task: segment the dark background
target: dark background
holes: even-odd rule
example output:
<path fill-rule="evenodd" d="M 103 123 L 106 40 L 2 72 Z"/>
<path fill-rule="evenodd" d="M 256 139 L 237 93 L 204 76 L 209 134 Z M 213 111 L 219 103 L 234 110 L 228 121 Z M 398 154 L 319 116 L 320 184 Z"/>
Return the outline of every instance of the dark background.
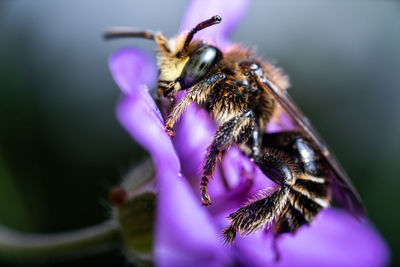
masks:
<path fill-rule="evenodd" d="M 110 211 L 106 203 L 108 189 L 117 183 L 130 166 L 145 155 L 117 123 L 114 112 L 120 93 L 108 70 L 107 61 L 111 53 L 121 46 L 134 45 L 154 53 L 155 45 L 145 40 L 102 41 L 101 34 L 106 27 L 121 25 L 161 31 L 168 36 L 176 35 L 187 1 L 108 1 L 0 0 L 0 223 L 22 231 L 39 232 L 65 231 L 95 224 L 109 217 Z M 329 144 L 353 180 L 363 199 L 371 220 L 390 245 L 394 265 L 400 264 L 400 230 L 399 200 L 400 172 L 400 91 L 400 3 L 395 1 L 266 1 L 256 0 L 251 3 L 248 13 L 232 37 L 233 41 L 256 47 L 260 55 L 275 62 L 286 70 L 292 81 L 291 94 Z"/>

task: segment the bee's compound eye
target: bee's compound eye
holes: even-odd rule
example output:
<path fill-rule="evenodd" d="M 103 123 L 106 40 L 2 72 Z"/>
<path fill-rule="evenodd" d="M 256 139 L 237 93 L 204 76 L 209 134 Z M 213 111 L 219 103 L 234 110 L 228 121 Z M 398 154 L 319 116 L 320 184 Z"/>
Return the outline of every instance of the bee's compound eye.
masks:
<path fill-rule="evenodd" d="M 219 49 L 213 46 L 203 46 L 195 51 L 190 57 L 189 61 L 188 61 L 183 69 L 182 73 L 180 77 L 180 82 L 183 89 L 189 88 L 204 78 L 211 68 L 215 66 L 215 65 L 222 56 L 222 54 Z"/>

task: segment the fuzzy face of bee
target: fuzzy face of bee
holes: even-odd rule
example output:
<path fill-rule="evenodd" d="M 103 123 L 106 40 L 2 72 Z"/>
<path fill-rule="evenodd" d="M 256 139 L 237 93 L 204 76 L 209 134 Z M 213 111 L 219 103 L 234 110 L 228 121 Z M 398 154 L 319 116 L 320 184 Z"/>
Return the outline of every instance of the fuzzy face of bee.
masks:
<path fill-rule="evenodd" d="M 195 33 L 199 30 L 218 23 L 222 20 L 219 16 L 215 16 L 210 19 L 203 22 L 198 25 L 190 32 L 182 33 L 168 42 L 160 33 L 156 41 L 159 47 L 158 52 L 157 63 L 160 71 L 158 87 L 160 93 L 164 95 L 173 94 L 180 90 L 190 88 L 202 80 L 208 73 L 214 69 L 222 59 L 222 53 L 216 46 L 207 45 L 205 41 L 196 40 L 192 40 Z"/>
<path fill-rule="evenodd" d="M 175 93 L 180 90 L 187 89 L 191 87 L 203 79 L 222 59 L 222 54 L 220 50 L 213 46 L 207 45 L 203 42 L 198 40 L 192 41 L 184 50 L 184 44 L 186 39 L 187 33 L 183 33 L 175 38 L 168 42 L 168 49 L 160 48 L 158 52 L 158 58 L 157 62 L 160 71 L 158 87 L 164 94 Z"/>
<path fill-rule="evenodd" d="M 254 55 L 250 50 L 238 45 L 232 45 L 222 52 L 216 47 L 203 40 L 192 40 L 196 32 L 221 22 L 220 16 L 215 16 L 200 23 L 188 33 L 183 33 L 169 41 L 160 33 L 130 31 L 120 32 L 116 31 L 106 34 L 106 37 L 141 37 L 154 40 L 158 46 L 158 56 L 157 61 L 159 69 L 158 97 L 169 96 L 174 97 L 179 90 L 185 90 L 185 94 L 174 106 L 169 113 L 164 128 L 170 136 L 174 136 L 174 125 L 192 101 L 207 110 L 219 126 L 209 147 L 205 157 L 200 186 L 201 201 L 204 206 L 211 205 L 211 199 L 207 191 L 208 184 L 213 175 L 217 163 L 225 151 L 234 144 L 257 165 L 264 175 L 281 186 L 271 194 L 260 194 L 228 217 L 232 223 L 223 231 L 223 238 L 228 243 L 232 243 L 237 233 L 247 235 L 275 222 L 274 232 L 277 236 L 282 233 L 295 233 L 303 224 L 310 224 L 321 209 L 330 206 L 330 172 L 340 184 L 344 200 L 352 203 L 343 203 L 354 208 L 351 212 L 362 211 L 362 205 L 357 193 L 333 156 L 286 92 L 289 85 L 288 77 L 278 68 Z M 266 132 L 266 125 L 273 120 L 284 109 L 298 126 L 297 130 L 271 134 Z"/>

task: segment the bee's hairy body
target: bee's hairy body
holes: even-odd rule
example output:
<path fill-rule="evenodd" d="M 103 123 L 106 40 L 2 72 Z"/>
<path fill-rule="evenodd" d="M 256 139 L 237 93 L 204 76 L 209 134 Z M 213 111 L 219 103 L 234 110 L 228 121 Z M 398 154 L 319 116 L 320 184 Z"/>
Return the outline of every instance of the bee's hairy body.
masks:
<path fill-rule="evenodd" d="M 230 215 L 231 225 L 222 232 L 226 243 L 232 243 L 238 230 L 242 234 L 249 234 L 275 221 L 275 233 L 296 232 L 301 225 L 311 223 L 314 217 L 320 209 L 329 205 L 328 186 L 328 180 L 324 165 L 323 158 L 315 148 L 299 132 L 284 132 L 276 134 L 266 134 L 266 125 L 276 113 L 280 112 L 276 102 L 266 91 L 259 87 L 252 74 L 257 74 L 261 80 L 267 79 L 278 85 L 281 90 L 285 90 L 290 85 L 287 76 L 278 68 L 254 55 L 250 50 L 239 45 L 232 45 L 225 50 L 222 57 L 197 84 L 187 89 L 188 93 L 175 106 L 170 113 L 166 125 L 167 132 L 173 137 L 173 126 L 189 103 L 194 102 L 208 111 L 219 126 L 213 142 L 209 147 L 203 168 L 201 188 L 203 206 L 211 204 L 206 188 L 217 162 L 223 151 L 228 150 L 232 143 L 236 143 L 244 154 L 248 156 L 260 167 L 262 171 L 276 182 L 283 186 L 269 197 L 261 194 L 236 212 Z M 184 33 L 169 41 L 169 51 L 160 47 L 158 54 L 158 66 L 160 71 L 158 87 L 160 97 L 166 90 L 170 89 L 169 96 L 183 89 L 179 81 L 185 66 L 190 59 L 190 55 L 205 44 L 201 41 L 193 40 L 187 48 L 188 53 L 181 53 L 187 33 Z M 289 170 L 289 177 L 273 177 L 271 165 L 279 165 L 274 170 L 282 171 Z M 302 152 L 297 147 L 296 142 L 306 142 Z M 300 156 L 301 152 L 313 156 L 305 159 Z M 312 173 L 312 168 L 321 171 Z M 267 201 L 271 201 L 270 205 L 263 205 Z"/>
<path fill-rule="evenodd" d="M 221 62 L 212 71 L 216 73 L 220 73 L 224 75 L 223 79 L 213 86 L 212 90 L 205 90 L 201 91 L 196 102 L 204 107 L 209 112 L 219 125 L 240 114 L 245 110 L 253 110 L 259 116 L 258 122 L 262 129 L 272 116 L 276 105 L 273 100 L 266 92 L 259 88 L 249 75 L 248 63 L 257 64 L 269 79 L 280 85 L 280 88 L 285 89 L 290 85 L 287 76 L 278 68 L 267 62 L 261 60 L 254 55 L 250 50 L 239 45 L 233 45 L 224 51 L 223 58 Z M 160 72 L 158 86 L 161 90 L 167 88 L 169 84 L 179 78 L 185 65 L 190 57 L 178 58 L 175 56 L 182 47 L 187 34 L 184 33 L 169 41 L 169 47 L 173 47 L 170 52 L 160 49 L 157 61 Z M 193 40 L 189 47 L 189 53 L 202 45 L 201 41 Z M 181 89 L 179 83 L 175 83 L 175 92 Z"/>
<path fill-rule="evenodd" d="M 127 36 L 142 37 L 154 40 L 159 45 L 157 61 L 159 69 L 158 96 L 162 98 L 173 99 L 175 105 L 169 110 L 165 128 L 170 137 L 174 136 L 173 127 L 190 103 L 194 102 L 208 111 L 219 127 L 206 153 L 201 179 L 200 189 L 202 204 L 206 206 L 212 203 L 207 191 L 208 184 L 220 157 L 234 144 L 259 167 L 262 172 L 280 186 L 271 194 L 261 192 L 237 211 L 229 215 L 231 224 L 223 230 L 223 238 L 228 243 L 232 243 L 237 232 L 245 236 L 274 222 L 274 232 L 276 237 L 283 233 L 295 233 L 303 224 L 310 224 L 321 209 L 330 206 L 330 176 L 332 172 L 337 176 L 347 201 L 357 210 L 362 212 L 362 205 L 358 195 L 328 151 L 301 113 L 286 94 L 289 83 L 287 76 L 278 68 L 254 55 L 250 50 L 239 45 L 231 45 L 222 52 L 216 47 L 208 44 L 203 40 L 192 40 L 197 31 L 221 22 L 219 15 L 200 23 L 188 33 L 183 33 L 168 41 L 163 35 L 146 32 L 113 33 L 109 36 Z M 280 114 L 283 106 L 300 127 L 295 131 L 286 131 L 274 133 L 266 133 L 266 126 Z M 175 95 L 183 89 L 186 93 L 179 101 Z"/>

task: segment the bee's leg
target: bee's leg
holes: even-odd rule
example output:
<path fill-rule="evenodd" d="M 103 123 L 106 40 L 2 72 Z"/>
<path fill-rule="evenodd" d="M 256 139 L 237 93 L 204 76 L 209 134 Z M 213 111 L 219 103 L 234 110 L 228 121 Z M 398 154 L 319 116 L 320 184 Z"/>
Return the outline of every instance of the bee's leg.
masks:
<path fill-rule="evenodd" d="M 306 224 L 310 224 L 316 215 L 321 209 L 329 206 L 329 181 L 327 169 L 322 156 L 314 146 L 306 139 L 302 133 L 293 131 L 282 132 L 270 134 L 264 134 L 262 140 L 263 146 L 273 146 L 278 147 L 291 154 L 294 159 L 298 162 L 302 171 L 298 174 L 290 192 L 289 200 L 285 208 L 275 222 L 274 229 L 274 246 L 273 246 L 277 260 L 279 260 L 279 253 L 277 245 L 278 239 L 282 233 L 296 233 L 301 226 Z"/>
<path fill-rule="evenodd" d="M 226 75 L 222 73 L 216 73 L 209 76 L 198 83 L 189 90 L 187 94 L 179 103 L 175 105 L 168 117 L 168 119 L 165 125 L 165 129 L 170 137 L 174 137 L 173 127 L 176 122 L 180 117 L 185 109 L 188 107 L 191 102 L 195 102 L 200 104 L 206 102 L 207 96 L 214 87 L 216 85 L 222 80 L 225 79 Z"/>
<path fill-rule="evenodd" d="M 266 197 L 251 202 L 229 216 L 232 224 L 223 231 L 223 235 L 227 243 L 232 243 L 238 230 L 242 234 L 248 234 L 274 221 L 274 233 L 276 237 L 283 233 L 295 233 L 303 224 L 310 224 L 316 215 L 321 209 L 329 206 L 329 181 L 327 167 L 323 158 L 318 149 L 300 132 L 278 132 L 280 133 L 266 134 L 262 135 L 262 143 L 261 147 L 268 147 L 263 155 L 253 160 L 266 176 L 282 186 L 277 191 Z M 274 248 L 277 258 L 279 253 L 275 243 Z M 273 240 L 276 243 L 277 239 Z"/>
<path fill-rule="evenodd" d="M 207 188 L 209 180 L 212 176 L 217 162 L 220 157 L 222 152 L 226 150 L 231 146 L 233 142 L 246 142 L 254 128 L 255 123 L 254 118 L 254 113 L 251 111 L 244 111 L 243 113 L 234 117 L 220 126 L 215 134 L 213 141 L 209 147 L 207 156 L 206 157 L 201 180 L 201 189 L 200 187 L 201 194 L 202 204 L 206 206 L 211 204 L 211 201 L 207 191 Z"/>
<path fill-rule="evenodd" d="M 280 252 L 278 246 L 278 238 L 281 236 L 279 235 L 275 233 L 274 233 L 273 237 L 273 241 L 272 248 L 275 254 L 275 262 L 279 262 L 281 255 L 280 257 Z"/>
<path fill-rule="evenodd" d="M 189 105 L 193 100 L 191 95 L 189 94 L 188 94 L 176 105 L 174 107 L 171 113 L 169 114 L 168 119 L 165 125 L 165 129 L 168 134 L 171 138 L 174 137 L 175 133 L 174 135 L 173 127 L 175 123 L 179 118 L 183 112 Z"/>
<path fill-rule="evenodd" d="M 285 154 L 278 150 L 272 149 L 268 149 L 264 154 L 256 159 L 255 162 L 266 176 L 280 185 L 280 188 L 273 193 L 267 196 L 262 195 L 254 200 L 250 201 L 247 205 L 241 208 L 228 216 L 231 221 L 231 225 L 223 230 L 222 234 L 227 244 L 232 243 L 238 230 L 241 235 L 247 235 L 271 223 L 275 219 L 279 217 L 285 208 L 289 200 L 289 196 L 291 188 L 295 182 L 297 173 L 297 167 Z"/>

